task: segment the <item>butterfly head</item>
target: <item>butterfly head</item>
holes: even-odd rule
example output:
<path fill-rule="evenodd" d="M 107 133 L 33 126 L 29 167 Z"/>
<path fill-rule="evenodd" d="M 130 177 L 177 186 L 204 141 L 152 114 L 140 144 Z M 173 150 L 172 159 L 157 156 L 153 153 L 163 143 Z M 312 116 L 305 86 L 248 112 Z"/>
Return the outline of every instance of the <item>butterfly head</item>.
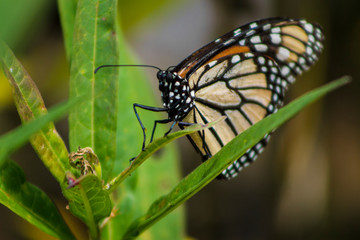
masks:
<path fill-rule="evenodd" d="M 157 74 L 157 77 L 159 81 L 159 89 L 162 93 L 164 91 L 167 86 L 168 86 L 170 81 L 172 81 L 173 77 L 173 74 L 171 72 L 163 70 L 159 70 Z"/>
<path fill-rule="evenodd" d="M 169 118 L 175 120 L 181 120 L 192 108 L 194 104 L 195 95 L 193 89 L 191 92 L 187 80 L 180 77 L 177 73 L 170 70 L 161 70 L 157 73 L 157 77 L 159 81 L 159 89 L 161 92 L 163 102 L 163 106 L 168 109 Z"/>

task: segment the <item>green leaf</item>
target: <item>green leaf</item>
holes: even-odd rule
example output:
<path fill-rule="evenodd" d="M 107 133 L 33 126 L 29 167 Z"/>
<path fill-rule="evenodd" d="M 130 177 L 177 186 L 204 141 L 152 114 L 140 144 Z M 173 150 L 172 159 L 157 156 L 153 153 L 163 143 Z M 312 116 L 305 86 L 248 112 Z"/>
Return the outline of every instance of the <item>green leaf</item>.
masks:
<path fill-rule="evenodd" d="M 118 58 L 116 47 L 115 22 L 116 12 L 116 1 L 83 0 L 79 0 L 76 12 L 72 51 L 70 77 L 70 99 L 82 95 L 88 100 L 76 106 L 69 114 L 70 140 L 70 147 L 71 151 L 75 151 L 79 147 L 91 147 L 97 155 L 101 163 L 103 173 L 102 176 L 106 180 L 111 169 L 111 165 L 115 158 L 116 132 L 116 103 L 118 87 L 118 72 L 114 69 L 108 69 L 106 76 L 104 71 L 100 71 L 95 75 L 94 70 L 97 66 L 109 62 L 117 62 Z"/>
<path fill-rule="evenodd" d="M 48 114 L 39 117 L 31 121 L 4 135 L 0 139 L 0 166 L 4 163 L 6 158 L 17 149 L 23 145 L 30 137 L 45 126 L 50 122 L 54 120 L 58 119 L 66 114 L 72 106 L 73 107 L 77 102 L 76 99 L 75 101 L 70 101 L 66 103 L 63 103 L 51 108 Z M 65 177 L 64 173 L 61 180 Z"/>
<path fill-rule="evenodd" d="M 153 203 L 146 214 L 132 223 L 123 239 L 133 239 L 157 221 L 172 211 L 181 204 L 192 196 L 215 178 L 229 165 L 245 153 L 250 148 L 258 142 L 266 134 L 278 127 L 296 114 L 302 109 L 311 103 L 333 90 L 349 82 L 349 77 L 345 77 L 336 81 L 314 90 L 295 100 L 280 110 L 276 113 L 269 116 L 254 125 L 235 138 L 225 146 L 215 155 L 203 163 L 185 178 L 169 193 L 161 197 Z"/>
<path fill-rule="evenodd" d="M 11 51 L 4 43 L 0 42 L 1 64 L 4 71 L 9 81 L 12 88 L 15 101 L 18 112 L 23 122 L 27 122 L 35 118 L 45 115 L 47 112 L 44 102 L 39 91 L 29 75 L 24 68 L 16 58 Z M 45 165 L 57 180 L 59 182 L 63 181 L 66 171 L 69 171 L 70 167 L 68 160 L 68 151 L 63 141 L 57 132 L 54 125 L 51 121 L 52 120 L 62 115 L 68 110 L 70 106 L 62 106 L 60 112 L 46 118 L 48 123 L 47 125 L 37 129 L 42 130 L 33 135 L 30 141 L 33 147 Z M 19 139 L 28 140 L 23 135 Z M 16 146 L 15 142 L 10 142 L 6 145 L 12 144 Z M 9 150 L 15 148 L 9 146 Z"/>
<path fill-rule="evenodd" d="M 100 179 L 94 175 L 90 174 L 83 177 L 76 186 L 69 189 L 64 189 L 63 192 L 65 197 L 69 200 L 69 204 L 70 210 L 72 214 L 79 218 L 85 223 L 86 223 L 90 230 L 90 233 L 93 239 L 97 239 L 98 234 L 99 234 L 97 225 L 99 221 L 104 218 L 109 216 L 111 212 L 112 206 L 109 195 L 106 191 L 102 189 L 102 185 Z"/>
<path fill-rule="evenodd" d="M 0 168 L 0 202 L 18 215 L 39 228 L 48 234 L 61 239 L 75 239 L 75 238 L 65 223 L 56 207 L 47 195 L 35 186 L 27 182 L 23 172 L 17 164 L 9 160 Z"/>
<path fill-rule="evenodd" d="M 58 0 L 57 2 L 58 4 L 59 12 L 61 23 L 64 39 L 66 54 L 67 58 L 69 62 L 71 61 L 72 51 L 71 53 L 72 47 L 73 35 L 76 10 L 77 1 L 75 0 Z"/>

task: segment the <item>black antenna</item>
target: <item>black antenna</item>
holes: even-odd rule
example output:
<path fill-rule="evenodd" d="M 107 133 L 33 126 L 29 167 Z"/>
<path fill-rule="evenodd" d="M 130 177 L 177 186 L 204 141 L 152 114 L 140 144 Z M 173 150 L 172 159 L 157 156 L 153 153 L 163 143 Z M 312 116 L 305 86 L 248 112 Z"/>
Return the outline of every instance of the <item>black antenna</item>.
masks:
<path fill-rule="evenodd" d="M 160 71 L 161 71 L 161 69 L 155 66 L 149 65 L 102 65 L 98 67 L 94 70 L 95 75 L 99 69 L 106 67 L 145 67 L 154 68 Z"/>

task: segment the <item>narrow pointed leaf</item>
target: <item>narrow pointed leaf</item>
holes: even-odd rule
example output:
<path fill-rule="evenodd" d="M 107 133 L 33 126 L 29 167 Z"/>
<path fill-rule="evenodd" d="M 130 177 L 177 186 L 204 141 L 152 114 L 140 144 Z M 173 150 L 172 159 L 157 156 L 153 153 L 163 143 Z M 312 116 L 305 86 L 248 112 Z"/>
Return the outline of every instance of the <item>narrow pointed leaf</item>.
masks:
<path fill-rule="evenodd" d="M 50 122 L 58 119 L 63 116 L 68 112 L 70 108 L 74 106 L 78 102 L 75 100 L 60 104 L 50 109 L 49 113 L 41 116 L 23 125 L 0 137 L 0 166 L 4 163 L 6 158 L 17 149 L 27 142 L 29 138 L 37 132 L 41 130 L 45 126 L 47 126 Z M 62 181 L 65 176 L 65 172 L 61 180 Z M 60 172 L 59 176 L 62 174 Z"/>
<path fill-rule="evenodd" d="M 59 12 L 61 23 L 64 39 L 65 48 L 68 61 L 72 60 L 71 59 L 72 53 L 71 54 L 73 37 L 74 25 L 75 17 L 77 2 L 76 0 L 58 0 L 57 2 L 58 4 Z"/>
<path fill-rule="evenodd" d="M 69 199 L 69 205 L 71 213 L 81 219 L 83 222 L 87 224 L 90 230 L 91 235 L 94 237 L 98 235 L 97 228 L 98 222 L 104 218 L 109 216 L 111 212 L 112 206 L 109 195 L 107 191 L 103 190 L 101 182 L 99 178 L 95 175 L 89 174 L 82 179 L 79 184 L 72 188 L 68 189 L 64 189 L 63 192 L 66 198 Z"/>
<path fill-rule="evenodd" d="M 350 81 L 348 77 L 345 77 L 310 92 L 288 104 L 276 113 L 269 116 L 254 125 L 235 138 L 225 146 L 215 155 L 203 163 L 185 178 L 169 193 L 161 197 L 152 204 L 146 214 L 142 217 L 133 222 L 123 239 L 133 239 L 157 221 L 169 213 L 200 190 L 215 178 L 230 164 L 237 159 L 260 140 L 266 134 L 270 132 L 294 116 L 302 109 L 311 103 L 323 96 L 327 93 L 334 90 Z"/>
<path fill-rule="evenodd" d="M 112 163 L 115 157 L 116 131 L 116 106 L 117 90 L 118 86 L 117 81 L 118 77 L 116 69 L 107 69 L 107 75 L 103 75 L 105 71 L 99 71 L 95 76 L 94 72 L 95 68 L 101 64 L 117 62 L 118 58 L 116 48 L 115 19 L 116 1 L 83 0 L 79 0 L 75 20 L 70 77 L 70 99 L 82 95 L 87 99 L 83 103 L 78 105 L 71 111 L 69 116 L 70 138 L 70 147 L 73 152 L 79 147 L 91 147 L 98 156 L 102 166 L 103 178 L 107 179 Z M 111 52 L 111 54 L 104 54 L 104 52 Z"/>
<path fill-rule="evenodd" d="M 50 235 L 60 239 L 75 239 L 75 238 L 65 223 L 53 202 L 50 199 L 45 193 L 35 186 L 27 182 L 23 172 L 19 166 L 12 161 L 8 160 L 0 168 L 0 203 L 4 205 L 21 217 L 39 228 Z"/>
<path fill-rule="evenodd" d="M 23 122 L 27 122 L 35 118 L 45 115 L 47 112 L 44 102 L 39 91 L 29 75 L 21 64 L 16 58 L 8 47 L 4 43 L 0 43 L 1 63 L 3 69 L 9 81 L 12 88 L 15 101 L 18 112 Z M 54 125 L 51 121 L 51 116 L 47 116 L 48 124 L 42 128 L 39 132 L 33 135 L 30 141 L 33 147 L 43 162 L 53 175 L 60 183 L 63 179 L 66 171 L 69 171 L 70 167 L 68 160 L 68 152 L 63 141 L 57 132 Z M 55 113 L 54 117 L 58 117 L 57 113 Z M 64 114 L 66 112 L 60 112 L 60 114 Z M 20 139 L 24 139 L 22 136 Z"/>

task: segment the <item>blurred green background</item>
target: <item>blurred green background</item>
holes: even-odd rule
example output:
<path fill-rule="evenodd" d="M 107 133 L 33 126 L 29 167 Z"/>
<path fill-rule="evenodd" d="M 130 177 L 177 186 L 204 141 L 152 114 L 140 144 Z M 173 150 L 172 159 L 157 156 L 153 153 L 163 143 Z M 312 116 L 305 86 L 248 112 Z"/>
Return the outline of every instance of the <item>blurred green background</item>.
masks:
<path fill-rule="evenodd" d="M 287 102 L 311 89 L 344 75 L 351 75 L 354 81 L 307 109 L 274 133 L 267 149 L 258 160 L 236 178 L 230 181 L 214 181 L 187 202 L 187 237 L 199 239 L 360 239 L 360 86 L 359 82 L 360 50 L 360 0 L 329 1 L 297 0 L 290 1 L 280 0 L 217 0 L 177 1 L 171 0 L 139 1 L 119 0 L 119 17 L 128 43 L 141 60 L 140 64 L 151 64 L 164 69 L 171 65 L 175 65 L 195 50 L 234 28 L 256 19 L 274 16 L 286 16 L 316 21 L 323 26 L 326 38 L 325 51 L 316 65 L 298 79 L 287 95 Z M 0 36 L 6 40 L 38 86 L 48 107 L 68 98 L 68 70 L 56 2 L 45 0 L 0 0 Z M 65 201 L 56 182 L 41 163 L 30 146 L 26 145 L 12 157 L 21 164 L 29 181 L 37 185 L 49 194 L 66 216 Z M 0 239 L 50 239 L 38 230 L 1 205 L 0 210 Z M 20 124 L 7 81 L 1 73 L 0 78 L 0 134 L 7 132 Z M 181 151 L 183 174 L 188 173 L 200 163 L 200 157 L 184 137 L 176 143 Z M 155 71 L 148 71 L 149 77 L 153 83 L 153 91 L 157 96 L 161 107 Z M 67 120 L 62 120 L 56 125 L 60 133 L 67 141 Z M 80 223 L 70 219 L 72 228 L 82 228 Z M 85 235 L 78 235 L 79 239 L 84 239 Z"/>

